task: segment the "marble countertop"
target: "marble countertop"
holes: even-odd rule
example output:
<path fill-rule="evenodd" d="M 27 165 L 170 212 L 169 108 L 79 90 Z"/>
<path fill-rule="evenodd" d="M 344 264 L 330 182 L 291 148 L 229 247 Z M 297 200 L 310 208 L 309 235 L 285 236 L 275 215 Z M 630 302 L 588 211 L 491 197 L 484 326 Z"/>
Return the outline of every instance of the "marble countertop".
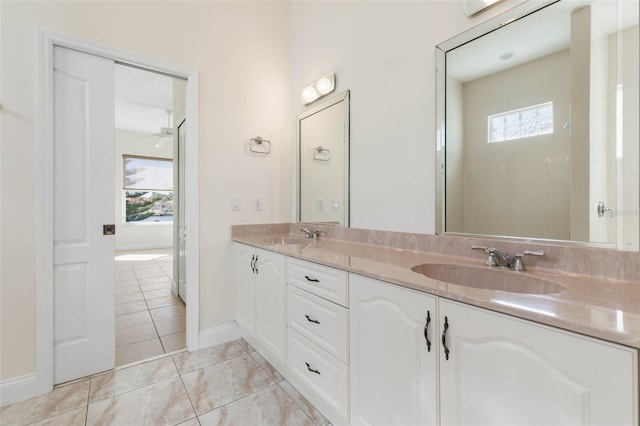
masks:
<path fill-rule="evenodd" d="M 640 282 L 610 280 L 582 275 L 562 273 L 549 269 L 530 267 L 526 272 L 498 271 L 507 274 L 526 274 L 560 283 L 567 289 L 555 294 L 526 294 L 476 288 L 453 284 L 433 279 L 411 270 L 412 266 L 427 263 L 439 263 L 485 267 L 482 260 L 443 255 L 435 253 L 402 249 L 327 238 L 296 244 L 275 244 L 275 239 L 300 237 L 288 235 L 263 234 L 232 236 L 234 241 L 277 252 L 289 256 L 325 265 L 460 302 L 525 319 L 640 349 Z"/>

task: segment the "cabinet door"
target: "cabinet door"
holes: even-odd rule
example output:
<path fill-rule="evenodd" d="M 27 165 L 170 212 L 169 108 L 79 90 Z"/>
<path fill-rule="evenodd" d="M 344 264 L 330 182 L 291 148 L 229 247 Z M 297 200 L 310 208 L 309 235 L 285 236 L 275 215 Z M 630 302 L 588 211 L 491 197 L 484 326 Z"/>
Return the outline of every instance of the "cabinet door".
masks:
<path fill-rule="evenodd" d="M 530 322 L 440 299 L 440 333 L 447 317 L 446 345 L 449 349 L 448 360 L 444 354 L 444 343 L 440 349 L 441 419 L 442 425 L 585 425 L 590 424 L 623 425 L 637 424 L 637 351 Z"/>
<path fill-rule="evenodd" d="M 243 329 L 243 332 L 251 335 L 255 335 L 255 312 L 256 308 L 255 297 L 255 274 L 253 268 L 253 262 L 255 258 L 255 248 L 241 244 L 235 243 L 235 275 L 236 297 L 236 320 Z"/>
<path fill-rule="evenodd" d="M 351 424 L 384 425 L 433 425 L 437 423 L 437 361 L 438 347 L 434 334 L 437 315 L 435 297 L 356 275 L 349 275 L 351 346 L 350 350 L 351 406 Z M 431 318 L 427 330 L 432 347 L 428 350 L 425 337 L 426 318 Z"/>
<path fill-rule="evenodd" d="M 258 340 L 264 347 L 277 361 L 284 362 L 286 325 L 285 290 L 285 256 L 265 250 L 259 250 L 255 251 L 258 258 L 256 265 L 257 269 L 256 280 L 256 336 Z"/>

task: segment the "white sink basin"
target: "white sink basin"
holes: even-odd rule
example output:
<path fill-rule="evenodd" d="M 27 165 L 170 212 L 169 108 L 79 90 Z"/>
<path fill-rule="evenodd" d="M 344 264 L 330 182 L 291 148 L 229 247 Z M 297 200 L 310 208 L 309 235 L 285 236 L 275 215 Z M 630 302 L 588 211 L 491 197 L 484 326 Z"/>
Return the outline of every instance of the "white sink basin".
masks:
<path fill-rule="evenodd" d="M 480 267 L 465 265 L 443 264 L 421 264 L 411 267 L 412 271 L 440 281 L 462 286 L 515 293 L 538 294 L 552 294 L 559 293 L 567 288 L 563 285 L 551 280 L 534 276 L 527 272 L 516 272 L 509 270 L 485 267 Z"/>

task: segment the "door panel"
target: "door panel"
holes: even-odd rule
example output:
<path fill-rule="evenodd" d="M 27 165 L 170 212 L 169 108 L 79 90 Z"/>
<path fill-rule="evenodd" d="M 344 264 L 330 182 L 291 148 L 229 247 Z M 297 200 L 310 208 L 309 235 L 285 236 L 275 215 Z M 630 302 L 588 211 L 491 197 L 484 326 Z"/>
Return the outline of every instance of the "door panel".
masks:
<path fill-rule="evenodd" d="M 114 61 L 55 46 L 54 51 L 54 322 L 54 382 L 59 383 L 113 368 L 115 363 L 114 300 L 114 236 L 103 236 L 103 224 L 111 224 L 114 220 Z"/>

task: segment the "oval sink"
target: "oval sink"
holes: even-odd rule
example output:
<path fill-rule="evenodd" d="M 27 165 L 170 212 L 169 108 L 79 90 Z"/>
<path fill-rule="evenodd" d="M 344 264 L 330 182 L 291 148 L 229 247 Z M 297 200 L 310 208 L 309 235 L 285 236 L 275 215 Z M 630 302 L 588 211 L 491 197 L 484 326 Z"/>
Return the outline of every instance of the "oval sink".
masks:
<path fill-rule="evenodd" d="M 272 245 L 306 245 L 314 241 L 303 237 L 290 237 L 284 236 L 282 237 L 272 237 L 264 238 L 263 241 L 265 244 Z"/>
<path fill-rule="evenodd" d="M 422 264 L 412 266 L 411 270 L 436 280 L 462 286 L 515 293 L 540 294 L 550 294 L 559 293 L 567 288 L 563 285 L 551 280 L 531 275 L 526 272 L 516 272 L 509 270 L 464 265 L 442 264 Z"/>

